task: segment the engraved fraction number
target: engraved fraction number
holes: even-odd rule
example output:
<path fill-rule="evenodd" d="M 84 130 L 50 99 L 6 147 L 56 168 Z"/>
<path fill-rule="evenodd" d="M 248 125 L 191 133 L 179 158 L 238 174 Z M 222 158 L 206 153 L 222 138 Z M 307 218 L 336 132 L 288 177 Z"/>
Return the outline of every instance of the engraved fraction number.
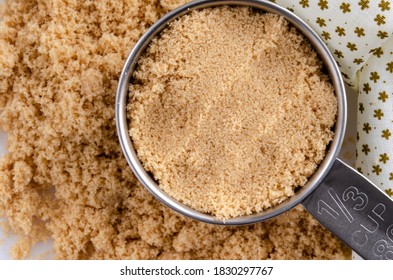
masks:
<path fill-rule="evenodd" d="M 339 213 L 335 211 L 332 207 L 323 200 L 320 199 L 318 202 L 318 213 L 322 215 L 323 213 L 324 212 L 325 212 L 331 216 L 335 219 L 337 219 L 339 217 Z"/>
<path fill-rule="evenodd" d="M 367 206 L 368 202 L 368 196 L 364 193 L 359 191 L 357 187 L 349 186 L 344 192 L 342 196 L 342 201 L 336 192 L 333 188 L 329 188 L 328 193 L 333 201 L 341 212 L 343 213 L 347 220 L 351 223 L 355 220 L 354 219 L 343 202 L 348 202 L 346 201 L 351 200 L 355 202 L 353 209 L 358 211 L 362 210 Z M 337 211 L 331 206 L 327 203 L 324 200 L 320 199 L 317 204 L 318 209 L 317 212 L 322 215 L 324 212 L 331 216 L 332 218 L 337 219 L 340 215 L 338 211 Z"/>
<path fill-rule="evenodd" d="M 365 193 L 359 192 L 357 188 L 352 186 L 346 189 L 343 194 L 342 197 L 344 201 L 348 201 L 350 199 L 356 202 L 355 206 L 352 208 L 355 210 L 362 210 L 367 206 L 368 202 L 368 197 Z"/>

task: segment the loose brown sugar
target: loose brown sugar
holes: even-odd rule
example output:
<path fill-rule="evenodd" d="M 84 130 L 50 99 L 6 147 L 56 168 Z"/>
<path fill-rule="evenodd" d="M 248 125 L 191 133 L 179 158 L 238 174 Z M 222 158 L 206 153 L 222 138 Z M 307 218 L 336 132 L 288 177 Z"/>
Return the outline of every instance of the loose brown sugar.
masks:
<path fill-rule="evenodd" d="M 326 146 L 333 139 L 331 128 L 335 122 L 337 103 L 332 86 L 321 70 L 322 66 L 316 53 L 306 39 L 290 26 L 284 18 L 273 14 L 263 13 L 244 7 L 218 7 L 195 11 L 173 22 L 154 40 L 139 62 L 130 89 L 131 96 L 129 108 L 130 132 L 138 155 L 147 170 L 152 173 L 162 189 L 179 201 L 199 211 L 210 213 L 223 219 L 255 213 L 279 203 L 293 195 L 296 188 L 305 184 L 325 155 Z"/>
<path fill-rule="evenodd" d="M 114 122 L 114 107 L 116 87 L 124 60 L 136 41 L 148 27 L 166 12 L 179 5 L 182 1 L 145 1 L 9 0 L 1 7 L 0 40 L 0 125 L 8 134 L 8 154 L 0 159 L 0 216 L 5 216 L 12 231 L 20 236 L 20 241 L 13 251 L 15 257 L 20 258 L 28 255 L 30 244 L 52 237 L 56 257 L 60 259 L 340 259 L 349 258 L 350 251 L 345 247 L 300 207 L 275 219 L 248 227 L 221 227 L 204 224 L 179 216 L 156 201 L 134 178 L 120 150 Z"/>

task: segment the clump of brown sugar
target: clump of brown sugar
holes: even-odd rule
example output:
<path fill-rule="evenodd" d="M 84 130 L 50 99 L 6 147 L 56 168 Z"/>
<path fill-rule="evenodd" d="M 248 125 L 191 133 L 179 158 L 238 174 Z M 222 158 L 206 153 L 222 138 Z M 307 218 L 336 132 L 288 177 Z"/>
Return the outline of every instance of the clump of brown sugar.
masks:
<path fill-rule="evenodd" d="M 130 131 L 138 156 L 148 171 L 152 172 L 160 187 L 177 200 L 199 211 L 211 213 L 222 219 L 259 212 L 283 201 L 294 194 L 296 188 L 303 186 L 322 160 L 333 133 L 331 129 L 335 122 L 337 103 L 333 88 L 326 75 L 321 71 L 322 65 L 317 55 L 305 38 L 289 25 L 283 17 L 242 7 L 220 7 L 195 11 L 173 22 L 152 43 L 140 60 L 130 90 L 132 96 L 129 107 Z"/>
<path fill-rule="evenodd" d="M 27 256 L 32 243 L 52 237 L 56 257 L 60 259 L 338 259 L 349 258 L 351 252 L 301 208 L 297 208 L 275 219 L 248 227 L 223 227 L 204 224 L 177 215 L 154 199 L 136 180 L 122 155 L 115 129 L 114 108 L 116 89 L 123 63 L 134 44 L 147 28 L 166 12 L 179 5 L 181 1 L 132 1 L 106 0 L 96 1 L 74 0 L 55 1 L 47 0 L 6 0 L 0 11 L 0 125 L 8 134 L 8 154 L 0 159 L 0 216 L 5 216 L 12 231 L 21 237 L 13 252 L 19 258 Z"/>

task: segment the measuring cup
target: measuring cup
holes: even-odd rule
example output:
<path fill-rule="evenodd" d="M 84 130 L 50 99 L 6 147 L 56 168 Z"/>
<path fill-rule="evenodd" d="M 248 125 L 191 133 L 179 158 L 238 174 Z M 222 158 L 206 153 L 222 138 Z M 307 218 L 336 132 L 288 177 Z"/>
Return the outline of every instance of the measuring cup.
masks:
<path fill-rule="evenodd" d="M 117 91 L 115 109 L 117 130 L 121 146 L 125 157 L 138 180 L 158 199 L 163 203 L 179 213 L 194 219 L 207 223 L 225 225 L 245 225 L 263 221 L 285 212 L 300 203 L 320 222 L 362 257 L 366 259 L 388 259 L 393 260 L 393 201 L 366 178 L 337 158 L 343 139 L 345 130 L 347 109 L 344 84 L 338 67 L 332 55 L 324 43 L 312 29 L 301 19 L 289 11 L 271 2 L 259 0 L 248 0 L 238 1 L 226 0 L 222 1 L 202 0 L 188 3 L 168 13 L 154 24 L 140 39 L 134 47 L 126 61 L 121 74 Z M 152 39 L 158 34 L 172 21 L 194 10 L 221 5 L 228 5 L 247 6 L 264 11 L 281 15 L 302 33 L 310 42 L 318 53 L 326 68 L 338 100 L 338 111 L 336 123 L 334 129 L 334 138 L 329 146 L 325 157 L 314 174 L 309 179 L 305 186 L 299 189 L 296 194 L 282 203 L 259 213 L 229 219 L 224 221 L 208 214 L 199 212 L 175 200 L 160 189 L 158 185 L 146 171 L 138 158 L 130 138 L 126 111 L 129 83 L 139 58 Z"/>

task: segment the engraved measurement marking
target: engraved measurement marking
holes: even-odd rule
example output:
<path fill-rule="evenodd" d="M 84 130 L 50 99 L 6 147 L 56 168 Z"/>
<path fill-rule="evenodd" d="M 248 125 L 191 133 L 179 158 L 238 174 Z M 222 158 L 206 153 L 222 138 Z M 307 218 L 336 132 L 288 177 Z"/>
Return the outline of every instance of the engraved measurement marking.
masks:
<path fill-rule="evenodd" d="M 383 203 L 379 203 L 372 209 L 371 213 L 367 215 L 368 219 L 364 219 L 362 223 L 360 224 L 362 228 L 364 228 L 367 232 L 371 233 L 375 233 L 378 229 L 380 226 L 380 225 L 376 218 L 378 218 L 382 221 L 384 221 L 384 219 L 382 216 L 386 209 L 386 207 Z M 372 226 L 374 226 L 374 229 L 372 229 Z M 375 218 L 371 216 L 374 215 Z"/>
<path fill-rule="evenodd" d="M 384 260 L 393 260 L 393 246 L 389 246 L 388 242 L 385 240 L 381 239 L 375 243 L 373 247 L 373 251 L 374 255 L 383 259 Z"/>
<path fill-rule="evenodd" d="M 361 247 L 367 244 L 367 243 L 369 239 L 367 235 L 365 234 L 362 235 L 362 231 L 360 230 L 354 231 L 351 237 L 353 242 L 357 245 Z"/>
<path fill-rule="evenodd" d="M 368 202 L 368 197 L 365 193 L 361 192 L 359 192 L 358 188 L 351 186 L 344 191 L 342 198 L 345 202 L 349 200 L 350 199 L 353 201 L 357 202 L 353 208 L 353 209 L 358 211 L 361 210 L 362 210 L 367 206 Z"/>
<path fill-rule="evenodd" d="M 359 225 L 363 228 L 368 232 L 370 233 L 374 233 L 378 230 L 379 226 L 379 223 L 369 215 L 366 216 L 374 223 L 375 227 L 375 229 L 371 229 L 367 227 L 363 223 Z M 365 221 L 367 221 L 366 218 Z"/>
<path fill-rule="evenodd" d="M 350 214 L 348 210 L 340 199 L 339 197 L 333 188 L 330 188 L 328 191 L 329 194 L 333 200 L 336 204 L 347 219 L 351 224 L 354 220 L 353 216 Z"/>
<path fill-rule="evenodd" d="M 337 212 L 329 205 L 324 201 L 323 200 L 319 200 L 317 204 L 318 208 L 317 212 L 322 215 L 323 213 L 324 212 L 325 212 L 331 216 L 335 219 L 337 219 L 339 217 L 339 213 Z"/>
<path fill-rule="evenodd" d="M 393 242 L 393 224 L 389 226 L 386 231 L 386 234 L 389 240 Z"/>
<path fill-rule="evenodd" d="M 353 217 L 336 192 L 333 188 L 329 188 L 328 193 L 337 206 L 344 215 L 347 220 L 351 223 L 355 220 L 354 219 Z M 335 210 L 328 203 L 321 199 L 318 202 L 318 213 L 322 215 L 324 211 L 325 212 L 335 219 L 339 218 L 339 213 Z M 357 189 L 353 187 L 350 187 L 346 189 L 354 188 L 357 192 Z M 354 193 L 351 189 L 349 193 Z"/>
<path fill-rule="evenodd" d="M 386 210 L 386 206 L 382 203 L 378 203 L 373 209 L 372 212 L 383 221 L 384 221 L 384 217 L 383 219 L 382 215 L 385 211 Z M 380 212 L 377 212 L 378 211 Z"/>
<path fill-rule="evenodd" d="M 368 191 L 365 187 L 366 193 L 360 191 L 359 187 L 349 186 L 343 192 L 333 187 L 324 190 L 319 196 L 324 199 L 318 199 L 317 204 L 317 213 L 324 216 L 320 221 L 325 221 L 327 225 L 331 224 L 333 232 L 339 228 L 347 228 L 347 235 L 344 240 L 349 244 L 359 253 L 364 253 L 365 257 L 373 259 L 393 260 L 393 226 L 391 213 L 393 209 L 391 204 L 385 202 L 381 197 L 372 195 L 370 197 L 366 194 Z M 340 216 L 342 212 L 343 217 Z"/>
<path fill-rule="evenodd" d="M 354 220 L 354 218 L 345 205 L 344 202 L 351 200 L 355 202 L 355 204 L 352 208 L 357 211 L 363 210 L 367 206 L 368 202 L 368 197 L 364 192 L 359 192 L 358 188 L 353 186 L 349 186 L 351 187 L 346 188 L 342 195 L 342 201 L 336 191 L 332 188 L 328 188 L 328 193 L 337 206 L 351 224 Z M 317 203 L 318 209 L 318 213 L 322 215 L 324 211 L 325 212 L 335 219 L 339 218 L 339 213 L 331 206 L 324 200 L 320 199 Z M 374 209 L 376 215 L 382 219 L 381 215 L 385 211 L 386 207 L 383 205 L 377 206 Z M 385 208 L 380 209 L 377 207 L 383 207 Z"/>

